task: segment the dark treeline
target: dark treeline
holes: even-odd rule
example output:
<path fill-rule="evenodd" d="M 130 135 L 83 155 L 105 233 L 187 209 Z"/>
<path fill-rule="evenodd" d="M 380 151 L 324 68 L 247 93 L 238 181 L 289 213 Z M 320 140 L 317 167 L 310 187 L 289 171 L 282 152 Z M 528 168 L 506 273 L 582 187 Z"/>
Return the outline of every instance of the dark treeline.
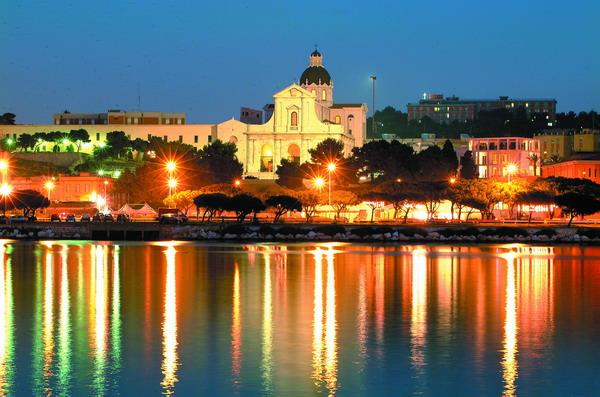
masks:
<path fill-rule="evenodd" d="M 517 136 L 530 137 L 544 129 L 553 128 L 572 129 L 577 130 L 585 128 L 599 128 L 600 120 L 596 111 L 574 113 L 576 112 L 557 113 L 556 120 L 552 126 L 548 126 L 547 115 L 540 113 L 532 115 L 528 118 L 524 108 L 514 110 L 500 109 L 480 112 L 474 120 L 465 122 L 454 121 L 448 124 L 439 124 L 430 118 L 425 117 L 419 121 L 408 121 L 408 114 L 389 106 L 382 110 L 378 110 L 375 115 L 377 123 L 377 136 L 372 134 L 372 117 L 367 120 L 367 134 L 370 139 L 380 137 L 382 133 L 395 134 L 399 138 L 413 138 L 418 137 L 423 133 L 436 133 L 438 137 L 449 138 L 458 138 L 459 134 L 466 133 L 476 137 L 501 136 Z"/>

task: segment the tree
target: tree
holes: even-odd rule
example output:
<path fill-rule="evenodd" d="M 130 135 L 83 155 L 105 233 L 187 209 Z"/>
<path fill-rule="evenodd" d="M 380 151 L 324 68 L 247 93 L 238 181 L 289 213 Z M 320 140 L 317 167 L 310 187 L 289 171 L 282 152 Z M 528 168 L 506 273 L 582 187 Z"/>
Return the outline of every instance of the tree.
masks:
<path fill-rule="evenodd" d="M 309 223 L 312 218 L 316 212 L 317 207 L 322 201 L 321 195 L 316 192 L 310 190 L 306 190 L 298 193 L 298 197 L 302 204 L 302 210 L 304 213 L 306 219 L 306 223 Z"/>
<path fill-rule="evenodd" d="M 273 208 L 276 210 L 273 223 L 277 223 L 281 217 L 285 214 L 289 212 L 298 211 L 302 211 L 302 203 L 295 197 L 287 195 L 275 195 L 268 198 L 265 203 L 267 207 Z"/>
<path fill-rule="evenodd" d="M 76 130 L 71 130 L 68 135 L 68 139 L 76 144 L 77 150 L 79 152 L 83 143 L 87 143 L 91 142 L 89 135 L 89 133 L 84 129 L 78 129 Z"/>
<path fill-rule="evenodd" d="M 30 134 L 25 133 L 20 135 L 17 139 L 17 146 L 26 152 L 30 149 L 34 149 L 36 142 L 35 138 Z"/>
<path fill-rule="evenodd" d="M 15 114 L 8 112 L 6 112 L 0 116 L 0 125 L 14 125 L 16 116 Z"/>
<path fill-rule="evenodd" d="M 107 133 L 106 140 L 106 147 L 102 150 L 109 156 L 115 158 L 119 158 L 123 157 L 128 153 L 131 148 L 131 141 L 123 131 L 113 131 Z"/>
<path fill-rule="evenodd" d="M 568 226 L 570 227 L 574 218 L 577 216 L 581 216 L 590 215 L 600 211 L 600 200 L 595 196 L 587 194 L 575 192 L 569 192 L 558 195 L 555 199 L 556 205 L 560 207 L 564 211 L 562 212 L 569 216 Z"/>
<path fill-rule="evenodd" d="M 266 208 L 263 202 L 258 198 L 254 196 L 247 194 L 237 194 L 229 199 L 226 205 L 225 209 L 236 212 L 237 220 L 240 223 L 244 222 L 245 218 L 250 214 L 253 213 L 255 218 L 257 213 L 264 210 Z"/>
<path fill-rule="evenodd" d="M 232 143 L 224 143 L 218 139 L 198 151 L 198 162 L 199 168 L 202 172 L 202 184 L 231 183 L 236 179 L 241 178 L 243 171 L 243 166 L 238 160 L 236 155 L 237 151 L 236 145 Z"/>
<path fill-rule="evenodd" d="M 357 195 L 352 192 L 343 190 L 339 190 L 337 191 L 333 191 L 331 197 L 331 204 L 335 211 L 335 220 L 339 219 L 341 213 L 346 211 L 349 206 L 357 205 L 360 204 L 360 200 Z"/>
<path fill-rule="evenodd" d="M 530 223 L 532 218 L 533 210 L 532 206 L 541 205 L 545 205 L 548 209 L 548 213 L 551 220 L 553 217 L 553 211 L 550 211 L 549 208 L 554 203 L 555 195 L 550 190 L 532 189 L 530 188 L 524 191 L 518 193 L 516 198 L 516 202 L 521 205 L 525 205 L 529 206 L 529 215 L 528 222 Z"/>
<path fill-rule="evenodd" d="M 228 208 L 230 198 L 226 195 L 222 193 L 206 193 L 196 196 L 193 200 L 194 204 L 197 209 L 197 214 L 200 208 L 205 208 L 202 216 L 202 222 L 206 221 L 210 222 L 210 221 L 217 212 L 220 212 Z"/>
<path fill-rule="evenodd" d="M 473 179 L 478 178 L 478 170 L 476 165 L 472 156 L 472 152 L 468 149 L 461 158 L 460 161 L 460 179 Z"/>
<path fill-rule="evenodd" d="M 378 191 L 382 193 L 388 202 L 393 206 L 394 210 L 393 218 L 396 219 L 399 214 L 402 216 L 404 224 L 407 222 L 410 211 L 414 209 L 416 203 L 421 199 L 421 195 L 418 191 L 413 183 L 390 181 L 379 185 Z"/>
<path fill-rule="evenodd" d="M 327 166 L 328 163 L 333 162 L 337 162 L 344 158 L 344 146 L 342 141 L 331 138 L 328 138 L 317 144 L 316 148 L 309 149 L 309 153 L 311 157 L 311 162 L 318 165 L 323 166 Z"/>
<path fill-rule="evenodd" d="M 194 205 L 194 199 L 201 193 L 198 191 L 187 190 L 183 191 L 177 192 L 167 197 L 163 200 L 164 204 L 170 207 L 178 208 L 180 210 L 187 216 L 189 211 Z"/>
<path fill-rule="evenodd" d="M 51 204 L 46 196 L 35 190 L 21 190 L 15 192 L 13 200 L 14 206 L 15 208 L 23 210 L 23 215 L 27 217 L 34 217 L 37 210 L 42 208 L 46 208 Z"/>
<path fill-rule="evenodd" d="M 450 140 L 447 139 L 445 142 L 441 151 L 442 161 L 445 167 L 449 172 L 451 176 L 455 176 L 458 168 L 459 163 L 453 146 Z"/>
<path fill-rule="evenodd" d="M 282 159 L 275 172 L 278 176 L 277 183 L 282 186 L 292 189 L 294 189 L 302 187 L 303 172 L 300 165 L 295 162 L 291 161 L 287 159 Z"/>
<path fill-rule="evenodd" d="M 380 192 L 376 191 L 367 191 L 360 194 L 360 199 L 365 202 L 367 206 L 371 209 L 370 222 L 373 223 L 375 210 L 382 207 L 385 203 L 387 199 L 386 195 Z"/>
<path fill-rule="evenodd" d="M 531 163 L 533 167 L 533 175 L 537 175 L 537 167 L 539 159 L 539 156 L 535 153 L 531 153 L 527 158 Z"/>
<path fill-rule="evenodd" d="M 490 179 L 475 179 L 470 181 L 471 187 L 473 189 L 471 197 L 466 201 L 465 205 L 478 209 L 481 213 L 483 219 L 494 219 L 493 211 L 495 206 L 504 199 L 503 193 L 499 187 L 497 182 Z"/>

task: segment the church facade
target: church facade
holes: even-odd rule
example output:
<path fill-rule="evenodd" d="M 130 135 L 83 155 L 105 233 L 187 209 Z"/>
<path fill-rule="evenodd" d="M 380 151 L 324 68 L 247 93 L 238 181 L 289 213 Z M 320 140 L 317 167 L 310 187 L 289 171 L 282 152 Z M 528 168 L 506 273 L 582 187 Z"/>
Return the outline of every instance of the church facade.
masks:
<path fill-rule="evenodd" d="M 335 104 L 333 80 L 323 65 L 321 54 L 316 50 L 309 56 L 309 65 L 302 74 L 299 81 L 281 90 L 273 96 L 273 104 L 267 105 L 270 118 L 263 124 L 251 124 L 232 119 L 216 124 L 159 124 L 153 125 L 131 124 L 89 124 L 65 125 L 61 124 L 35 125 L 0 125 L 0 139 L 8 139 L 15 142 L 20 134 L 55 131 L 68 132 L 73 129 L 85 129 L 89 133 L 91 142 L 83 145 L 80 151 L 91 153 L 95 147 L 102 147 L 108 133 L 112 131 L 124 131 L 132 140 L 138 138 L 146 140 L 157 136 L 166 141 L 176 141 L 200 148 L 218 139 L 224 142 L 234 143 L 238 149 L 237 158 L 244 164 L 244 174 L 264 179 L 276 179 L 275 172 L 282 159 L 302 163 L 310 159 L 309 150 L 325 139 L 332 138 L 343 142 L 345 154 L 349 155 L 353 148 L 362 146 L 366 140 L 366 128 L 367 108 L 366 104 Z M 40 151 L 52 151 L 53 143 L 40 145 Z"/>

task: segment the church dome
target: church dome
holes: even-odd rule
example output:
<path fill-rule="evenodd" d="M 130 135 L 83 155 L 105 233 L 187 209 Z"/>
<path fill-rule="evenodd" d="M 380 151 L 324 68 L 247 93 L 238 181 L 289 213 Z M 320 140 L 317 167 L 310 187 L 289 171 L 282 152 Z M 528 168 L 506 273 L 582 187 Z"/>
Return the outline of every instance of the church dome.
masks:
<path fill-rule="evenodd" d="M 300 84 L 307 85 L 313 84 L 322 85 L 331 85 L 331 77 L 328 71 L 322 66 L 310 66 L 305 69 L 300 78 Z"/>

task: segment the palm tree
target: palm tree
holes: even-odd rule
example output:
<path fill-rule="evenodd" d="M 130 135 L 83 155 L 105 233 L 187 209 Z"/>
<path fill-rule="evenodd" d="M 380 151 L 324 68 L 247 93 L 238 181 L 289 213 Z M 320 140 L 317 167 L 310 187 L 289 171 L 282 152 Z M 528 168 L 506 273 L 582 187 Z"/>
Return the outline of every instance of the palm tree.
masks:
<path fill-rule="evenodd" d="M 537 165 L 539 160 L 539 156 L 535 153 L 532 153 L 526 158 L 532 163 L 533 167 L 533 172 L 534 176 L 537 176 Z"/>

